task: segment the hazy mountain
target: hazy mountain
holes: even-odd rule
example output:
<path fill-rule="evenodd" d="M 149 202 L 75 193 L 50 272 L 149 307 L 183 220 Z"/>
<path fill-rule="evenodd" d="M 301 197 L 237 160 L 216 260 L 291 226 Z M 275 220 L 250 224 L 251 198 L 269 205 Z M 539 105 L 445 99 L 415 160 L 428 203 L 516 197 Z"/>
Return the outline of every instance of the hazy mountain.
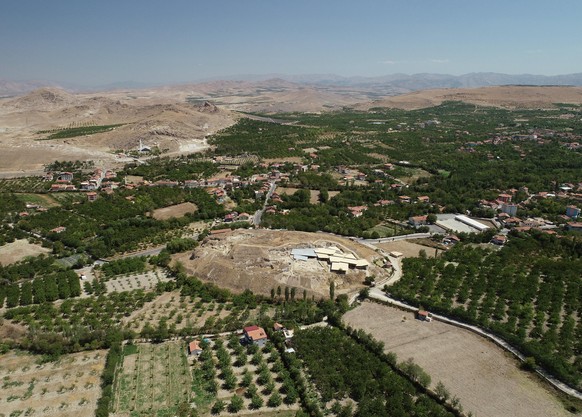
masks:
<path fill-rule="evenodd" d="M 411 74 L 403 74 L 399 73 L 373 77 L 354 76 L 346 77 L 333 74 L 310 74 L 294 75 L 273 73 L 269 74 L 249 74 L 204 78 L 187 84 L 204 83 L 213 83 L 221 81 L 242 81 L 258 83 L 275 79 L 298 84 L 329 88 L 337 87 L 344 88 L 354 88 L 363 91 L 367 91 L 372 95 L 393 95 L 428 89 L 445 88 L 472 88 L 501 85 L 563 85 L 582 86 L 582 73 L 549 76 L 530 74 L 507 74 L 487 72 L 458 75 L 425 73 Z M 119 89 L 136 89 L 161 86 L 163 83 L 144 83 L 129 81 L 111 83 L 106 85 L 92 86 L 65 85 L 47 81 L 20 81 L 0 80 L 0 96 L 11 96 L 24 94 L 41 87 L 57 87 L 64 88 L 70 91 L 105 91 Z"/>

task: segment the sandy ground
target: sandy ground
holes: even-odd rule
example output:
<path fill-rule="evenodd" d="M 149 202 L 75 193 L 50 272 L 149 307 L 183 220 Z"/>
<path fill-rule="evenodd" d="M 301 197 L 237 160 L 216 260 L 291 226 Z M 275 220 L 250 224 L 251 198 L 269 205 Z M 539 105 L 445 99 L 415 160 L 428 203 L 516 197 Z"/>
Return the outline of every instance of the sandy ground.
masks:
<path fill-rule="evenodd" d="M 439 380 L 443 382 L 452 395 L 457 395 L 465 411 L 471 411 L 476 417 L 561 417 L 572 416 L 552 394 L 534 377 L 518 368 L 518 363 L 504 351 L 492 343 L 468 331 L 444 323 L 436 322 L 426 323 L 415 319 L 412 313 L 402 311 L 394 308 L 367 302 L 344 315 L 345 322 L 352 327 L 363 329 L 385 343 L 386 351 L 396 352 L 399 362 L 411 358 L 431 375 L 433 388 Z"/>
<path fill-rule="evenodd" d="M 272 288 L 289 286 L 307 290 L 309 294 L 326 297 L 329 293 L 329 283 L 335 281 L 337 294 L 361 288 L 366 275 L 366 271 L 351 270 L 345 275 L 330 273 L 328 263 L 315 260 L 296 261 L 291 258 L 291 249 L 296 248 L 337 246 L 345 252 L 353 252 L 360 258 L 364 258 L 371 262 L 380 256 L 368 247 L 344 238 L 328 234 L 264 230 L 239 230 L 218 236 L 212 236 L 192 252 L 174 255 L 174 259 L 182 262 L 188 273 L 196 276 L 203 280 L 238 291 L 248 288 L 257 293 L 268 295 Z M 382 276 L 386 271 L 372 264 L 367 273 Z"/>
<path fill-rule="evenodd" d="M 29 256 L 36 256 L 45 253 L 49 253 L 50 249 L 41 246 L 36 244 L 32 244 L 24 239 L 20 239 L 0 247 L 0 265 L 6 265 L 20 261 Z"/>
<path fill-rule="evenodd" d="M 188 202 L 179 204 L 154 210 L 153 217 L 158 220 L 166 220 L 170 218 L 180 218 L 189 213 L 193 213 L 197 210 L 197 206 L 195 204 Z"/>
<path fill-rule="evenodd" d="M 388 252 L 396 251 L 402 253 L 404 257 L 418 257 L 421 250 L 425 250 L 428 257 L 434 256 L 435 249 L 415 243 L 411 241 L 401 240 L 399 241 L 389 242 L 377 244 L 376 246 L 383 249 Z"/>
<path fill-rule="evenodd" d="M 40 357 L 19 352 L 13 352 L 0 356 L 0 378 L 2 382 L 0 392 L 0 412 L 7 416 L 11 415 L 17 411 L 32 413 L 36 416 L 89 417 L 94 415 L 97 400 L 101 394 L 100 385 L 100 376 L 104 366 L 107 351 L 101 350 L 61 356 L 57 363 L 36 364 Z"/>

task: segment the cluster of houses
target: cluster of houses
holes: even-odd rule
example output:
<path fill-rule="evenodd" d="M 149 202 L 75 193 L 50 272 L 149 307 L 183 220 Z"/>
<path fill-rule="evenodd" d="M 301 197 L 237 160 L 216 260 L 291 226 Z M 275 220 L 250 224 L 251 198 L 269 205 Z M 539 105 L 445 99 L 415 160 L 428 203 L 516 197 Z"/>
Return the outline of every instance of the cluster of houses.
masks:
<path fill-rule="evenodd" d="M 358 258 L 357 256 L 352 253 L 345 253 L 335 246 L 331 246 L 326 248 L 296 248 L 291 250 L 291 255 L 294 261 L 307 261 L 311 259 L 326 262 L 330 267 L 330 271 L 341 274 L 347 273 L 350 269 L 367 270 L 370 264 L 367 260 Z"/>
<path fill-rule="evenodd" d="M 108 170 L 103 170 L 98 168 L 93 171 L 88 180 L 85 180 L 79 183 L 79 188 L 73 183 L 74 177 L 74 173 L 70 172 L 62 172 L 56 173 L 48 172 L 42 177 L 46 181 L 55 181 L 50 188 L 50 192 L 77 191 L 88 191 L 87 198 L 90 201 L 94 201 L 97 197 L 97 193 L 93 192 L 100 189 L 109 192 L 119 187 L 119 183 L 111 180 L 117 176 L 115 172 Z"/>

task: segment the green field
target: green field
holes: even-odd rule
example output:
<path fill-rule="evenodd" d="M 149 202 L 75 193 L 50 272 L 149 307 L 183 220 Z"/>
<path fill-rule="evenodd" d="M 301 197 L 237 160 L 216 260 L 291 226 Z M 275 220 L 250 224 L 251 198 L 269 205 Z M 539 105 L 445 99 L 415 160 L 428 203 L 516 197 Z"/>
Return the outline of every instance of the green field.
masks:
<path fill-rule="evenodd" d="M 111 125 L 99 125 L 93 126 L 75 127 L 62 129 L 54 131 L 41 131 L 37 133 L 51 133 L 44 140 L 60 139 L 64 138 L 68 138 L 81 136 L 88 135 L 110 131 L 118 127 L 123 125 L 121 124 L 115 124 Z"/>

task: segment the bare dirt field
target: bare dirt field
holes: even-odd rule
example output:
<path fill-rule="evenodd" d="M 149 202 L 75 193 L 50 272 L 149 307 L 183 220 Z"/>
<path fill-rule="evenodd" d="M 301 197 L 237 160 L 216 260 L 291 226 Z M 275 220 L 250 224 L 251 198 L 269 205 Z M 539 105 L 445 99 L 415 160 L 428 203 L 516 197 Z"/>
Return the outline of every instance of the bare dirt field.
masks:
<path fill-rule="evenodd" d="M 7 354 L 0 356 L 0 413 L 5 416 L 20 415 L 32 415 L 42 417 L 56 416 L 63 417 L 89 417 L 94 415 L 97 400 L 101 394 L 100 383 L 100 376 L 105 363 L 106 351 L 100 350 L 62 356 L 58 361 L 53 363 L 37 364 L 38 357 L 25 353 L 12 351 Z"/>
<path fill-rule="evenodd" d="M 397 353 L 399 362 L 411 357 L 431 375 L 433 388 L 438 381 L 442 381 L 451 393 L 459 398 L 464 409 L 479 417 L 561 417 L 572 416 L 554 396 L 534 377 L 518 368 L 518 363 L 503 350 L 492 343 L 466 330 L 440 322 L 422 322 L 415 319 L 412 313 L 365 301 L 361 306 L 345 314 L 344 319 L 348 325 L 364 330 L 385 343 L 386 351 Z"/>
<path fill-rule="evenodd" d="M 421 250 L 425 250 L 428 257 L 434 257 L 434 248 L 429 247 L 418 244 L 411 241 L 403 240 L 398 241 L 382 243 L 375 245 L 381 248 L 388 252 L 394 251 L 401 252 L 404 257 L 418 257 Z"/>
<path fill-rule="evenodd" d="M 157 220 L 166 220 L 170 218 L 180 218 L 189 213 L 194 213 L 198 209 L 196 205 L 187 201 L 186 203 L 183 203 L 154 210 L 153 214 L 153 218 Z"/>
<path fill-rule="evenodd" d="M 39 245 L 30 243 L 24 239 L 20 239 L 0 247 L 0 265 L 6 265 L 20 261 L 29 256 L 33 257 L 42 254 L 51 252 L 50 250 Z"/>
<path fill-rule="evenodd" d="M 384 270 L 374 265 L 372 261 L 380 256 L 368 247 L 347 239 L 328 234 L 264 230 L 238 230 L 207 238 L 203 244 L 191 252 L 174 256 L 174 260 L 182 262 L 187 272 L 202 279 L 236 291 L 241 291 L 248 288 L 254 292 L 268 295 L 272 288 L 288 286 L 306 290 L 311 294 L 326 297 L 329 292 L 329 283 L 335 281 L 337 294 L 360 288 L 366 276 L 366 270 L 351 270 L 345 275 L 331 273 L 328 263 L 313 259 L 306 261 L 294 261 L 291 256 L 291 249 L 300 248 L 337 246 L 345 252 L 353 252 L 357 257 L 367 259 L 371 264 L 368 273 L 383 276 Z"/>

